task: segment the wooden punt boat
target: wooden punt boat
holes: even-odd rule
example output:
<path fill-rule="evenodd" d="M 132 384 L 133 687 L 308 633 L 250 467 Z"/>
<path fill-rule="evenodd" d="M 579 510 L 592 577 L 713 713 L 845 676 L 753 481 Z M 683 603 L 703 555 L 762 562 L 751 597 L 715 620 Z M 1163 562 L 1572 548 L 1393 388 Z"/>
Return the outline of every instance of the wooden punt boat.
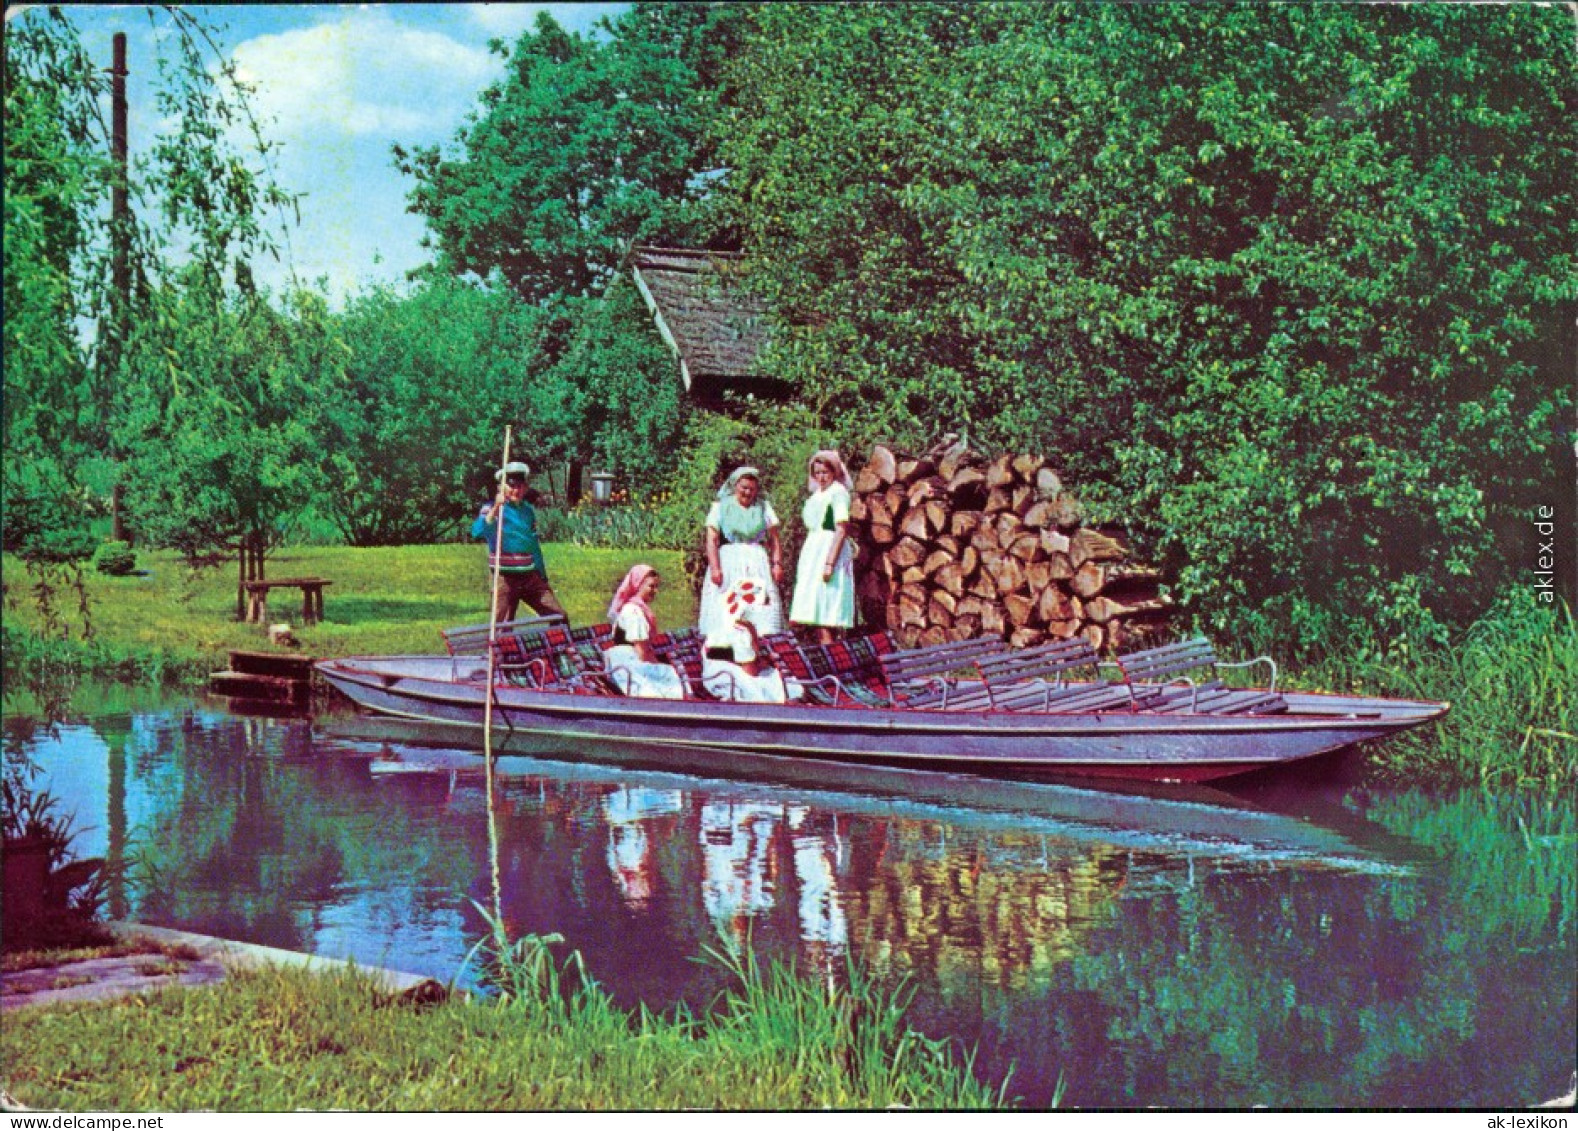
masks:
<path fill-rule="evenodd" d="M 494 740 L 520 735 L 731 750 L 778 757 L 975 773 L 1009 778 L 1090 778 L 1175 782 L 1204 782 L 1284 766 L 1432 722 L 1449 710 L 1445 703 L 1289 692 L 1227 690 L 1214 681 L 1181 686 L 1161 679 L 1170 672 L 1156 654 L 1200 659 L 1199 641 L 1131 658 L 1129 669 L 1159 682 L 1063 680 L 1070 667 L 1063 652 L 1022 653 L 1006 672 L 1001 654 L 967 660 L 945 653 L 917 665 L 917 654 L 882 654 L 892 694 L 826 695 L 780 704 L 693 699 L 665 700 L 621 696 L 594 670 L 560 679 L 549 657 L 498 665 L 494 687 L 487 687 L 488 660 L 478 655 L 358 657 L 320 661 L 315 667 L 329 683 L 361 707 L 379 714 L 481 731 L 490 694 Z M 858 681 L 811 673 L 806 690 L 855 689 Z M 990 675 L 967 678 L 954 674 L 967 663 Z"/>

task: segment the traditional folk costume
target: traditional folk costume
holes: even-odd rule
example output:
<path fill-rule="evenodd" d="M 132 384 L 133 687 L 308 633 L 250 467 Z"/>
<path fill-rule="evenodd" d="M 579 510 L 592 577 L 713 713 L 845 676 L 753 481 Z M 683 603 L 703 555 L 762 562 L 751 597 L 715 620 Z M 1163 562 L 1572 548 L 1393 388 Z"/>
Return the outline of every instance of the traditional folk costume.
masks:
<path fill-rule="evenodd" d="M 797 624 L 848 629 L 854 624 L 853 548 L 849 539 L 845 539 L 835 561 L 831 578 L 823 579 L 830 549 L 837 538 L 839 524 L 849 522 L 851 479 L 836 451 L 821 451 L 811 458 L 810 465 L 822 462 L 833 470 L 834 478 L 825 489 L 819 489 L 814 477 L 809 480 L 808 489 L 811 493 L 804 506 L 803 519 L 807 532 L 798 563 L 797 576 L 789 619 Z"/>
<path fill-rule="evenodd" d="M 605 670 L 615 685 L 628 696 L 679 700 L 685 697 L 683 680 L 679 672 L 669 664 L 643 661 L 633 645 L 656 636 L 656 621 L 652 610 L 638 595 L 642 584 L 654 571 L 651 566 L 641 564 L 631 568 L 617 589 L 607 612 L 614 626 L 614 645 L 604 652 Z"/>
<path fill-rule="evenodd" d="M 745 667 L 756 661 L 759 653 L 756 629 L 758 618 L 765 618 L 771 608 L 764 587 L 755 579 L 743 578 L 728 588 L 720 605 L 728 621 L 727 627 L 708 634 L 704 641 L 702 681 L 707 690 L 717 698 L 742 702 L 783 703 L 788 699 L 785 681 L 779 672 L 771 668 L 753 674 Z"/>
<path fill-rule="evenodd" d="M 738 581 L 748 578 L 761 584 L 767 602 L 756 623 L 761 633 L 770 634 L 783 631 L 781 597 L 772 576 L 768 552 L 769 530 L 780 525 L 779 518 L 762 493 L 750 507 L 741 507 L 734 495 L 735 487 L 742 478 L 761 478 L 755 467 L 739 467 L 731 474 L 719 490 L 706 518 L 705 525 L 719 533 L 718 558 L 722 573 L 721 585 L 712 582 L 709 570 L 703 581 L 697 627 L 704 637 L 725 630 L 730 622 L 722 607 L 723 595 Z"/>

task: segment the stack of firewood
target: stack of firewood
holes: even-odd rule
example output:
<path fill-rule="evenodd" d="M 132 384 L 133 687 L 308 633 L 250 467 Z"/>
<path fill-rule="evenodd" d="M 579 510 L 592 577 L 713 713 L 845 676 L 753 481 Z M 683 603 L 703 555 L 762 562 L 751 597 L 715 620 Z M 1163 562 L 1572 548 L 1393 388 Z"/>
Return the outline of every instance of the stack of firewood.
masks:
<path fill-rule="evenodd" d="M 1160 593 L 1161 574 L 1133 560 L 1114 532 L 1083 527 L 1081 508 L 1043 457 L 1023 455 L 987 459 L 949 437 L 923 455 L 909 455 L 879 444 L 855 479 L 850 531 L 857 544 L 856 589 L 865 624 L 886 626 L 903 648 L 990 635 L 999 636 L 1017 648 L 1083 634 L 1096 648 L 1124 649 L 1153 642 L 1162 633 L 1171 602 Z"/>

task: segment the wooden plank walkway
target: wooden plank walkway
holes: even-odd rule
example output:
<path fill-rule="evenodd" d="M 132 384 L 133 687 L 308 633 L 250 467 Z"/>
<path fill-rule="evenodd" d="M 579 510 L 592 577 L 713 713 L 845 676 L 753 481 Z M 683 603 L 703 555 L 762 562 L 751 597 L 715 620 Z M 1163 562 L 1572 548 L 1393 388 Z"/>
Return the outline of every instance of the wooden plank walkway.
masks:
<path fill-rule="evenodd" d="M 271 966 L 298 966 L 320 972 L 356 968 L 387 992 L 424 1001 L 439 1000 L 449 993 L 444 985 L 427 976 L 361 965 L 353 962 L 134 923 L 114 922 L 107 926 L 124 943 L 143 943 L 193 953 L 195 958 L 172 958 L 161 952 L 72 962 L 7 973 L 0 977 L 0 1013 L 33 1006 L 109 1000 L 173 986 L 198 987 L 219 984 L 230 970 Z"/>

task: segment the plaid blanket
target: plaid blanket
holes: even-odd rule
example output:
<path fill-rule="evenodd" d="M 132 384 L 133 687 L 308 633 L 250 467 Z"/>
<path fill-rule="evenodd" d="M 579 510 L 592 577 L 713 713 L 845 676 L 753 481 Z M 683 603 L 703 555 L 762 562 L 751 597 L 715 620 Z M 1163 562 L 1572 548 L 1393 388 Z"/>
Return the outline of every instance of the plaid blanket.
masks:
<path fill-rule="evenodd" d="M 786 678 L 798 681 L 804 686 L 806 701 L 823 705 L 847 704 L 849 699 L 868 707 L 892 706 L 880 665 L 880 656 L 893 650 L 892 640 L 884 631 L 869 636 L 838 640 L 828 645 L 799 643 L 791 633 L 772 634 L 763 638 L 773 664 Z M 838 678 L 842 694 L 826 678 L 831 676 Z"/>
<path fill-rule="evenodd" d="M 612 690 L 600 686 L 603 669 L 602 654 L 612 634 L 612 628 L 608 623 L 571 629 L 557 627 L 544 631 L 522 635 L 512 633 L 496 641 L 496 659 L 508 682 L 519 686 L 536 687 L 559 687 L 574 680 L 572 690 L 593 693 Z"/>

